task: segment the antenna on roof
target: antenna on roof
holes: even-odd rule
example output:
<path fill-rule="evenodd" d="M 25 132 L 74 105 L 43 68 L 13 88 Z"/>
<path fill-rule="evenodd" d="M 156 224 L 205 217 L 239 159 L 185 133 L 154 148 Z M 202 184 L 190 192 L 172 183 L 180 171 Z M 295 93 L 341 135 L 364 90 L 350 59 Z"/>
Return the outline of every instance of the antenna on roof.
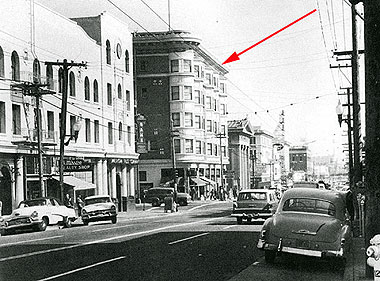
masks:
<path fill-rule="evenodd" d="M 168 23 L 169 33 L 171 29 L 170 16 L 170 0 L 168 0 Z"/>

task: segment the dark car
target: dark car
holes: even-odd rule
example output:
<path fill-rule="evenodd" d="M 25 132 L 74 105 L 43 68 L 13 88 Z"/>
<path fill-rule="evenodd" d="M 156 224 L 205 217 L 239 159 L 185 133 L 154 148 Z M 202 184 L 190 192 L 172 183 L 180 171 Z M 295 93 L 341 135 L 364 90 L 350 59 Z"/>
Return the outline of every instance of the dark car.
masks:
<path fill-rule="evenodd" d="M 350 246 L 352 235 L 349 220 L 349 215 L 347 207 L 346 194 L 341 192 L 311 188 L 294 188 L 286 191 L 281 199 L 276 213 L 269 219 L 263 225 L 257 247 L 265 251 L 265 260 L 270 263 L 274 261 L 277 254 L 286 253 L 317 257 L 321 258 L 328 257 L 333 257 L 340 258 L 340 261 L 344 261 Z"/>
<path fill-rule="evenodd" d="M 153 188 L 148 189 L 145 195 L 145 202 L 147 203 L 151 203 L 153 207 L 154 206 L 160 206 L 163 202 L 164 204 L 164 198 L 169 196 L 173 196 L 174 192 L 174 188 L 164 187 L 155 187 Z M 182 206 L 188 205 L 188 203 L 191 198 L 189 194 L 185 193 L 179 193 L 178 191 L 176 198 L 176 203 L 177 203 Z"/>
<path fill-rule="evenodd" d="M 266 219 L 272 216 L 276 209 L 278 204 L 277 196 L 274 190 L 266 189 L 246 189 L 239 192 L 236 202 L 234 202 L 233 206 L 233 210 L 231 216 L 237 218 L 237 223 L 240 224 L 242 223 L 243 219 L 249 222 L 253 219 Z"/>

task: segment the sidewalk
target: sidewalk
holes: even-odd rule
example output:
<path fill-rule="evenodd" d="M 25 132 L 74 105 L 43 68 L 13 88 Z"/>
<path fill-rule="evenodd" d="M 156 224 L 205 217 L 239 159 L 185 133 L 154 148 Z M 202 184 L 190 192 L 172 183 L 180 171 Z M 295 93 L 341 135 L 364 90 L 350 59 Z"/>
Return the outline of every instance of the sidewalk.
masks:
<path fill-rule="evenodd" d="M 366 259 L 367 259 L 364 238 L 360 237 L 354 237 L 353 240 L 352 249 L 350 254 L 348 258 L 344 274 L 343 281 L 367 281 L 374 280 L 374 278 L 365 277 Z"/>

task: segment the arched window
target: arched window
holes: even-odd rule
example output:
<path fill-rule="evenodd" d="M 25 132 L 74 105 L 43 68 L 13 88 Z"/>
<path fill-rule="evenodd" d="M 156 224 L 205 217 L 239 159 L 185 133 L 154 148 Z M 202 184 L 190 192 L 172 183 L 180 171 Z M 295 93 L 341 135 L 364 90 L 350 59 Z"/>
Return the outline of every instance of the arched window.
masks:
<path fill-rule="evenodd" d="M 54 82 L 53 75 L 53 71 L 52 64 L 51 66 L 50 64 L 46 66 L 46 75 L 48 87 L 48 89 L 54 89 Z"/>
<path fill-rule="evenodd" d="M 0 46 L 0 77 L 5 77 L 4 74 L 4 56 L 2 48 Z"/>
<path fill-rule="evenodd" d="M 58 73 L 58 89 L 59 93 L 62 93 L 63 91 L 63 69 L 61 68 L 59 68 Z"/>
<path fill-rule="evenodd" d="M 85 100 L 89 101 L 90 99 L 90 86 L 88 77 L 86 75 L 84 82 L 85 99 Z"/>
<path fill-rule="evenodd" d="M 76 93 L 75 92 L 75 76 L 73 72 L 70 72 L 69 77 L 69 95 L 73 97 L 75 97 Z"/>
<path fill-rule="evenodd" d="M 39 59 L 34 59 L 33 64 L 33 82 L 36 83 L 40 83 L 41 79 L 41 75 L 40 64 L 38 60 Z"/>
<path fill-rule="evenodd" d="M 108 39 L 106 42 L 106 62 L 107 64 L 111 64 L 111 49 L 110 42 Z"/>
<path fill-rule="evenodd" d="M 20 72 L 19 57 L 16 51 L 13 51 L 11 57 L 11 64 L 12 76 L 12 80 L 17 81 L 21 80 L 20 79 Z"/>
<path fill-rule="evenodd" d="M 122 89 L 120 84 L 118 84 L 118 98 L 121 99 L 122 99 Z"/>
<path fill-rule="evenodd" d="M 94 102 L 99 102 L 98 86 L 98 83 L 96 79 L 95 79 L 93 83 L 93 96 Z"/>
<path fill-rule="evenodd" d="M 122 124 L 120 121 L 119 124 L 118 129 L 119 141 L 122 141 L 122 135 L 123 137 L 122 132 Z"/>
<path fill-rule="evenodd" d="M 129 72 L 129 53 L 127 49 L 125 52 L 125 70 L 128 74 Z"/>

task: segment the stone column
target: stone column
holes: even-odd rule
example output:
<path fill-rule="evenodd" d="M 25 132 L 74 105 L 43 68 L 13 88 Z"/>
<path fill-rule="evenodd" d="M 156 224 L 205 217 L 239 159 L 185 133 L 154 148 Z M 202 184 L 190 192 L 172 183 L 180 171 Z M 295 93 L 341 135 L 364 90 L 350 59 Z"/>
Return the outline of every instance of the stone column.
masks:
<path fill-rule="evenodd" d="M 114 163 L 111 167 L 111 182 L 110 195 L 114 198 L 118 197 L 117 196 L 116 181 L 116 166 Z"/>
<path fill-rule="evenodd" d="M 102 177 L 103 181 L 102 190 L 102 194 L 109 194 L 108 189 L 108 181 L 107 164 L 107 160 L 105 159 L 101 162 L 103 162 L 102 169 Z"/>
<path fill-rule="evenodd" d="M 16 206 L 23 200 L 25 199 L 24 190 L 24 184 L 23 163 L 23 158 L 21 155 L 19 158 L 18 156 L 15 162 L 15 172 L 14 176 L 15 182 L 15 202 L 14 202 Z"/>
<path fill-rule="evenodd" d="M 127 171 L 127 166 L 125 165 L 122 166 L 121 174 L 121 178 L 122 186 L 121 195 L 126 197 L 131 193 L 128 193 L 129 183 L 128 184 Z"/>
<path fill-rule="evenodd" d="M 129 176 L 129 177 L 128 194 L 134 196 L 135 196 L 135 170 L 134 166 L 130 166 L 127 177 Z"/>
<path fill-rule="evenodd" d="M 96 192 L 96 194 L 103 194 L 103 169 L 102 160 L 98 160 L 96 166 L 96 180 L 95 182 L 97 187 Z"/>

